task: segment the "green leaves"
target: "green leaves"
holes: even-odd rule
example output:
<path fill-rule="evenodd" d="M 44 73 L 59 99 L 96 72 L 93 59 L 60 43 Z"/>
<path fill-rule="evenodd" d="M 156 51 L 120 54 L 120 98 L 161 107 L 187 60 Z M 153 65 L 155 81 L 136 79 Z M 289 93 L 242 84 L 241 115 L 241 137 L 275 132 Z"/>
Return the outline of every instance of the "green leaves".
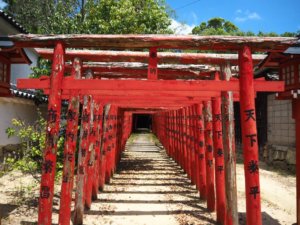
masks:
<path fill-rule="evenodd" d="M 14 15 L 17 21 L 20 21 L 30 33 L 55 34 L 83 33 L 100 34 L 143 34 L 170 33 L 169 26 L 171 23 L 170 16 L 172 12 L 167 6 L 164 0 L 88 0 L 84 1 L 80 0 L 60 0 L 56 1 L 40 0 L 30 0 L 26 1 L 20 0 L 9 1 L 5 10 Z"/>
<path fill-rule="evenodd" d="M 286 32 L 280 35 L 274 32 L 265 32 L 259 31 L 256 35 L 255 33 L 250 31 L 246 32 L 240 30 L 236 25 L 231 22 L 219 17 L 216 17 L 211 19 L 206 22 L 202 22 L 199 26 L 195 26 L 192 31 L 192 34 L 205 36 L 208 35 L 222 35 L 243 36 L 262 36 L 278 37 L 276 36 L 292 37 L 297 36 L 297 33 L 290 32 Z M 299 33 L 300 31 L 298 31 L 298 35 Z"/>

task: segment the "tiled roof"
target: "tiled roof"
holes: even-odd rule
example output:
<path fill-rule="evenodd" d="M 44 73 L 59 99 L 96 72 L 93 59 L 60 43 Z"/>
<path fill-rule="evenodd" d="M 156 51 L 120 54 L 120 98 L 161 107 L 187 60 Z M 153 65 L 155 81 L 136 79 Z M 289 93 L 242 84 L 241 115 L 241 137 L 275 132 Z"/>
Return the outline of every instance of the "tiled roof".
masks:
<path fill-rule="evenodd" d="M 26 29 L 11 16 L 5 12 L 1 10 L 0 11 L 0 17 L 2 17 L 4 19 L 19 31 L 19 32 L 28 34 L 28 30 L 27 32 Z"/>
<path fill-rule="evenodd" d="M 13 96 L 22 98 L 29 99 L 36 101 L 40 101 L 40 103 L 49 101 L 48 100 L 48 97 L 44 95 L 37 97 L 37 94 L 35 90 L 21 90 L 17 89 L 16 85 L 11 83 L 10 86 L 10 90 Z"/>

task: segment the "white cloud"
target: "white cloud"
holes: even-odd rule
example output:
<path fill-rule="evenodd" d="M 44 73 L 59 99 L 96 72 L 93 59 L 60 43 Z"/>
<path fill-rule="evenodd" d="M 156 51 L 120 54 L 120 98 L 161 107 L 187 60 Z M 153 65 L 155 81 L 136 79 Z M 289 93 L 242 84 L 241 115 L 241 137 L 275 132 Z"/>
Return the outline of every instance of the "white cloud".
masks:
<path fill-rule="evenodd" d="M 261 16 L 256 12 L 251 12 L 248 10 L 244 11 L 240 9 L 239 9 L 234 13 L 239 14 L 235 17 L 235 21 L 239 22 L 243 22 L 249 20 L 260 20 L 261 18 Z"/>
<path fill-rule="evenodd" d="M 182 23 L 179 22 L 174 19 L 172 19 L 171 22 L 171 24 L 169 28 L 173 30 L 175 34 L 177 34 L 186 35 L 191 33 L 193 28 L 196 26 L 194 25 L 190 25 Z"/>

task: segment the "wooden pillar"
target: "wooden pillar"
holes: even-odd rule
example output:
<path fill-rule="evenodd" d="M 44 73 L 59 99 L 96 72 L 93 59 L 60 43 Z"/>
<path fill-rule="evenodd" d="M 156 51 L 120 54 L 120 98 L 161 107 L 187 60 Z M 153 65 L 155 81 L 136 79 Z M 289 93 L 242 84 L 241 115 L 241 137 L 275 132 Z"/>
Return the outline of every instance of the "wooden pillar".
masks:
<path fill-rule="evenodd" d="M 212 118 L 211 101 L 205 101 L 203 111 L 205 123 L 205 141 L 206 155 L 205 153 L 206 161 L 206 173 L 207 193 L 207 207 L 209 211 L 214 211 L 215 209 L 215 190 L 214 177 L 215 179 L 214 170 L 214 165 L 213 148 L 212 127 Z"/>
<path fill-rule="evenodd" d="M 103 107 L 98 101 L 95 105 L 94 125 L 94 126 L 96 130 L 95 152 L 95 159 L 93 179 L 92 194 L 92 198 L 94 201 L 97 197 L 99 185 L 99 181 L 101 160 L 101 153 L 100 148 L 102 140 L 102 133 L 103 113 Z"/>
<path fill-rule="evenodd" d="M 193 133 L 193 141 L 194 155 L 194 159 L 195 165 L 194 163 L 195 177 L 195 182 L 197 190 L 199 190 L 199 174 L 200 176 L 199 169 L 199 161 L 198 142 L 199 144 L 198 139 L 197 121 L 198 117 L 197 119 L 196 109 L 196 105 L 194 104 L 192 107 L 192 111 Z"/>
<path fill-rule="evenodd" d="M 221 103 L 221 97 L 217 97 L 212 99 L 213 122 L 213 134 L 214 150 L 215 166 L 216 200 L 216 201 L 217 222 L 221 224 L 225 224 L 225 215 L 226 210 L 225 197 L 225 185 L 224 162 L 223 145 L 222 134 L 222 126 Z"/>
<path fill-rule="evenodd" d="M 149 57 L 148 74 L 148 79 L 151 80 L 157 80 L 158 78 L 157 64 L 158 64 L 157 52 L 157 48 L 150 48 L 149 51 Z"/>
<path fill-rule="evenodd" d="M 191 171 L 191 184 L 195 185 L 196 183 L 196 172 L 195 151 L 195 147 L 194 142 L 195 138 L 194 133 L 194 123 L 193 110 L 192 106 L 190 106 L 188 107 L 189 111 L 189 129 L 190 133 L 189 137 L 190 143 L 189 150 L 190 148 L 190 155 L 191 161 L 190 159 Z"/>
<path fill-rule="evenodd" d="M 83 97 L 83 104 L 82 108 L 80 136 L 79 144 L 78 157 L 77 180 L 75 200 L 74 219 L 74 223 L 75 225 L 83 223 L 83 218 L 85 199 L 86 190 L 87 170 L 87 165 L 88 159 L 87 155 L 89 150 L 89 143 L 90 121 L 90 108 L 92 99 L 88 94 Z M 86 75 L 86 79 L 91 79 L 93 74 L 89 70 Z"/>
<path fill-rule="evenodd" d="M 293 118 L 295 119 L 296 131 L 296 174 L 296 198 L 297 216 L 297 224 L 300 224 L 300 99 L 294 99 L 293 102 Z"/>
<path fill-rule="evenodd" d="M 66 225 L 70 225 L 71 215 L 71 207 L 73 184 L 74 175 L 75 157 L 76 147 L 78 126 L 78 122 L 80 101 L 79 95 L 73 92 L 69 101 L 67 115 L 67 120 L 65 140 L 64 153 L 64 161 L 62 178 L 61 191 L 60 201 L 59 220 L 59 224 Z M 74 79 L 81 79 L 81 70 L 82 62 L 77 58 L 75 58 L 72 66 L 71 77 Z"/>
<path fill-rule="evenodd" d="M 179 163 L 181 168 L 184 169 L 184 142 L 183 125 L 183 109 L 179 109 L 179 133 L 180 131 L 179 135 L 180 147 L 179 159 Z"/>
<path fill-rule="evenodd" d="M 46 145 L 43 154 L 42 175 L 41 180 L 39 201 L 38 222 L 39 225 L 48 225 L 52 224 L 52 210 L 54 186 L 54 182 L 56 166 L 57 143 L 59 136 L 59 129 L 61 110 L 61 91 L 62 79 L 64 75 L 65 61 L 64 55 L 65 51 L 63 44 L 59 42 L 56 45 L 54 51 L 52 67 L 52 72 L 50 78 L 50 88 L 48 108 L 47 128 Z"/>
<path fill-rule="evenodd" d="M 186 107 L 186 134 L 187 156 L 187 168 L 188 172 L 187 173 L 192 183 L 192 164 L 191 166 L 192 162 L 191 153 L 192 155 L 191 143 L 190 134 L 191 136 L 190 127 L 190 112 L 189 107 Z"/>
<path fill-rule="evenodd" d="M 206 163 L 205 158 L 206 160 L 205 153 L 205 145 L 204 128 L 204 124 L 202 110 L 202 104 L 196 104 L 197 122 L 197 131 L 198 129 L 197 135 L 198 149 L 197 147 L 198 156 L 198 160 L 199 182 L 199 186 L 200 198 L 204 200 L 208 199 L 207 198 L 206 178 Z"/>
<path fill-rule="evenodd" d="M 102 119 L 102 123 L 101 130 L 102 128 L 101 137 L 102 139 L 100 147 L 100 154 L 99 171 L 99 175 L 98 186 L 100 191 L 103 191 L 105 182 L 105 177 L 106 159 L 106 155 L 107 137 L 107 130 L 106 130 L 108 114 L 110 107 L 110 105 L 105 105 L 103 111 Z M 124 137 L 124 149 L 126 140 Z"/>
<path fill-rule="evenodd" d="M 222 92 L 222 105 L 223 127 L 223 147 L 224 151 L 225 173 L 225 180 L 226 202 L 226 225 L 239 225 L 237 198 L 236 173 L 236 160 L 235 143 L 234 108 L 233 92 Z M 231 77 L 231 73 L 230 64 L 226 64 L 223 70 L 223 75 L 222 79 L 229 81 Z"/>
<path fill-rule="evenodd" d="M 85 205 L 87 209 L 90 209 L 91 205 L 92 197 L 92 190 L 94 174 L 95 158 L 95 153 L 96 133 L 96 126 L 95 115 L 95 104 L 96 104 L 94 99 L 92 99 L 90 103 L 91 104 L 90 108 L 89 127 L 89 132 L 88 139 L 89 143 L 88 143 L 87 164 L 87 173 L 85 181 L 86 181 L 85 186 L 86 186 L 85 191 Z M 95 197 L 98 195 L 94 196 Z"/>
<path fill-rule="evenodd" d="M 246 187 L 245 191 L 246 197 L 246 207 L 247 225 L 262 225 L 261 213 L 260 192 L 259 174 L 258 163 L 258 154 L 257 131 L 256 123 L 255 102 L 255 97 L 253 81 L 253 67 L 251 51 L 249 47 L 245 46 L 239 52 L 239 64 L 240 76 L 239 80 L 240 84 L 240 99 L 241 119 L 242 135 L 243 147 L 244 163 L 245 181 Z"/>
<path fill-rule="evenodd" d="M 111 175 L 112 154 L 112 133 L 113 129 L 112 125 L 113 111 L 113 106 L 111 105 L 109 113 L 107 116 L 107 125 L 105 129 L 106 129 L 106 141 L 107 139 L 106 146 L 106 160 L 105 177 L 105 183 L 108 184 L 110 183 Z"/>
<path fill-rule="evenodd" d="M 187 134 L 186 123 L 187 117 L 186 108 L 183 108 L 183 137 L 184 151 L 183 155 L 184 159 L 184 170 L 187 174 L 188 172 L 188 163 L 187 146 Z"/>

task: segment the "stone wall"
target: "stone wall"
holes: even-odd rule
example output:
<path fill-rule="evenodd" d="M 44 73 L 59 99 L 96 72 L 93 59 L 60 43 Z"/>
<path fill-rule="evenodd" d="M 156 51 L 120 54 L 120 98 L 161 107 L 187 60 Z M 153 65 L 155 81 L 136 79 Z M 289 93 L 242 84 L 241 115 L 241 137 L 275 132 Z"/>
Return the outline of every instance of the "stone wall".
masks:
<path fill-rule="evenodd" d="M 295 122 L 292 118 L 292 104 L 291 100 L 276 100 L 274 94 L 268 96 L 268 103 L 267 107 L 268 119 L 267 123 L 268 129 L 268 143 L 265 147 L 263 153 L 263 157 L 267 163 L 276 167 L 283 169 L 287 169 L 295 172 Z"/>

